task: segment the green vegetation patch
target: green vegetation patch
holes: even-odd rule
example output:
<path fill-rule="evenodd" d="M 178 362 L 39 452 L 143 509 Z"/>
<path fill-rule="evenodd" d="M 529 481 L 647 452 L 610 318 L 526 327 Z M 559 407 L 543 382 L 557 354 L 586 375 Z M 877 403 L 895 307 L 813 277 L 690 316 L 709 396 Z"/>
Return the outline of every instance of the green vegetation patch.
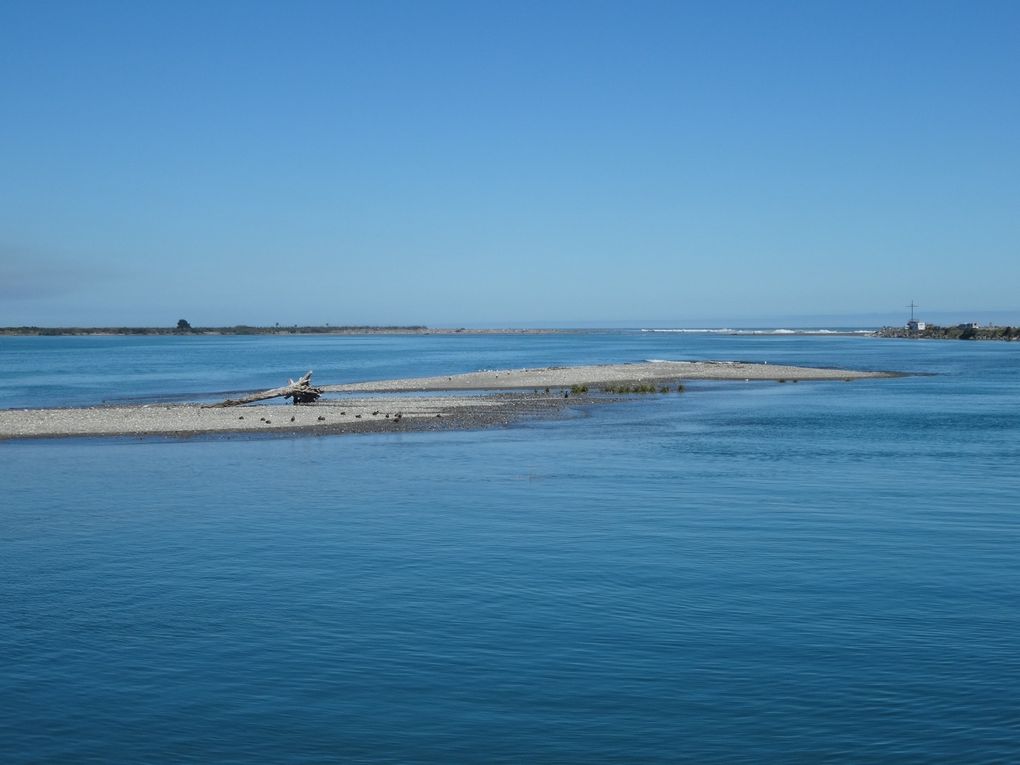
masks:
<path fill-rule="evenodd" d="M 668 386 L 657 386 L 653 384 L 619 384 L 617 385 L 610 385 L 602 387 L 602 392 L 612 394 L 644 394 L 667 393 L 673 390 Z M 675 387 L 676 392 L 684 392 L 684 386 L 680 384 Z"/>

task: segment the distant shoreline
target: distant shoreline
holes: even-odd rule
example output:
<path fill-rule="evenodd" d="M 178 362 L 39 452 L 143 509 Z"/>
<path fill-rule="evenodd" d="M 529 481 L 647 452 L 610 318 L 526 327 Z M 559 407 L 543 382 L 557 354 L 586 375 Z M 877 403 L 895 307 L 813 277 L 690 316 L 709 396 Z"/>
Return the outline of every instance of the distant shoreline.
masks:
<path fill-rule="evenodd" d="M 0 327 L 0 336 L 256 336 L 333 335 L 442 335 L 465 334 L 485 335 L 508 334 L 580 334 L 626 330 L 573 328 L 436 328 L 422 326 L 318 326 L 264 327 L 239 325 L 231 327 L 196 327 L 184 330 L 167 327 Z"/>
<path fill-rule="evenodd" d="M 777 328 L 713 328 L 603 327 L 488 328 L 407 326 L 316 326 L 264 327 L 249 325 L 239 325 L 228 327 L 198 327 L 183 329 L 168 327 L 42 327 L 36 326 L 0 327 L 0 336 L 49 337 L 125 337 L 158 336 L 178 337 L 257 336 L 433 336 L 468 335 L 492 336 L 501 335 L 575 335 L 617 333 L 648 333 L 733 336 L 788 337 L 857 337 L 913 339 L 944 339 L 1020 341 L 1020 327 L 979 327 L 975 325 L 961 324 L 948 327 L 929 325 L 926 329 L 915 331 L 902 327 L 885 327 L 873 329 Z"/>
<path fill-rule="evenodd" d="M 239 325 L 231 327 L 196 327 L 184 330 L 167 327 L 0 327 L 0 336 L 173 336 L 178 337 L 201 336 L 311 336 L 318 335 L 341 336 L 376 335 L 414 336 L 449 335 L 572 335 L 639 332 L 650 333 L 702 334 L 764 336 L 846 336 L 865 337 L 875 335 L 875 330 L 795 328 L 679 328 L 605 327 L 487 328 L 406 326 L 316 326 L 266 327 Z"/>
<path fill-rule="evenodd" d="M 1013 342 L 1020 341 L 1020 328 L 1009 326 L 990 326 L 982 327 L 973 323 L 967 323 L 950 326 L 929 325 L 916 329 L 901 327 L 884 327 L 876 333 L 876 337 L 885 338 L 908 339 L 953 340 L 998 341 Z"/>

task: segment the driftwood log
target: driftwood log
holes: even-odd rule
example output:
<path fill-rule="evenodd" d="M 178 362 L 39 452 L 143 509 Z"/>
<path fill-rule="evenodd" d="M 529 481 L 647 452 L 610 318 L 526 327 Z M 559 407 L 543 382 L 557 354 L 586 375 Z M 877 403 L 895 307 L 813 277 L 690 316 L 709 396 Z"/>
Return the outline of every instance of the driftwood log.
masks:
<path fill-rule="evenodd" d="M 311 386 L 311 370 L 296 381 L 290 380 L 288 385 L 243 397 L 235 400 L 229 399 L 216 404 L 207 405 L 202 408 L 221 408 L 247 404 L 278 397 L 291 398 L 294 404 L 311 403 L 315 402 L 322 394 L 322 389 Z"/>

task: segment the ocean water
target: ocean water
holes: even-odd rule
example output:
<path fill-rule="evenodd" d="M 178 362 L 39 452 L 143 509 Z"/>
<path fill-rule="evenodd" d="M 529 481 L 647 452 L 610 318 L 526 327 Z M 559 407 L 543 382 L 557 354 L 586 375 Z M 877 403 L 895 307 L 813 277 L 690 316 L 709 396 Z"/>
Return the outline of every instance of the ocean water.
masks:
<path fill-rule="evenodd" d="M 292 438 L 62 440 L 0 443 L 0 760 L 6 763 L 895 762 L 1015 762 L 1020 753 L 1020 344 L 882 340 L 857 337 L 617 332 L 550 336 L 204 338 L 0 338 L 0 407 L 203 397 L 275 385 L 312 367 L 321 383 L 490 368 L 664 359 L 728 359 L 912 371 L 916 376 L 853 383 L 692 383 L 686 392 L 573 411 L 568 418 L 483 431 Z"/>

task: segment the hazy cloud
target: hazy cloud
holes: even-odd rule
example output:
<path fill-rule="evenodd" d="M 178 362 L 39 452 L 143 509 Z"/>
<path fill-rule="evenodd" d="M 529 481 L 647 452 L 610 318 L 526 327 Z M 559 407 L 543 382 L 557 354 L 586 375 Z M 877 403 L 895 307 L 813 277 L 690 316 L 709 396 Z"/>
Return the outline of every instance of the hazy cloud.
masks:
<path fill-rule="evenodd" d="M 0 300 L 39 300 L 76 294 L 101 282 L 117 279 L 117 270 L 101 264 L 76 262 L 70 258 L 43 253 L 28 248 L 0 243 Z"/>

